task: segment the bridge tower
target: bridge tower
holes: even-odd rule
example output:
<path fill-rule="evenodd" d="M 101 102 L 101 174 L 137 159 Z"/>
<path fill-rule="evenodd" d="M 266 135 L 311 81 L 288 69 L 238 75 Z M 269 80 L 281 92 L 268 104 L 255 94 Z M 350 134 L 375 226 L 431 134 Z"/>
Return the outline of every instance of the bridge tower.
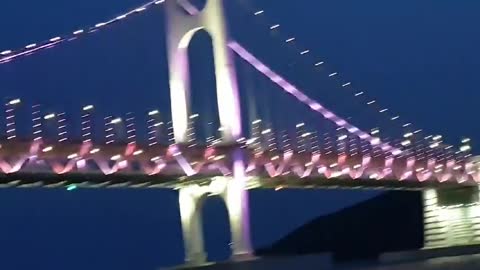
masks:
<path fill-rule="evenodd" d="M 196 32 L 202 29 L 210 34 L 213 44 L 217 99 L 220 122 L 222 129 L 222 142 L 226 144 L 233 144 L 242 136 L 240 102 L 232 52 L 228 48 L 229 35 L 224 10 L 224 0 L 208 0 L 202 10 L 198 10 L 187 0 L 167 0 L 165 3 L 167 23 L 167 48 L 168 54 L 173 125 L 175 142 L 180 145 L 187 142 L 187 134 L 190 111 L 190 92 L 188 51 L 189 43 Z M 231 246 L 233 259 L 249 257 L 252 253 L 250 240 L 248 198 L 248 194 L 245 188 L 246 177 L 243 151 L 239 147 L 233 154 L 232 177 L 217 178 L 212 181 L 210 186 L 201 186 L 193 185 L 181 187 L 179 191 L 179 200 L 185 250 L 185 259 L 187 264 L 201 264 L 206 262 L 206 256 L 203 243 L 201 211 L 202 203 L 208 194 L 219 195 L 224 199 L 228 213 L 231 230 Z"/>

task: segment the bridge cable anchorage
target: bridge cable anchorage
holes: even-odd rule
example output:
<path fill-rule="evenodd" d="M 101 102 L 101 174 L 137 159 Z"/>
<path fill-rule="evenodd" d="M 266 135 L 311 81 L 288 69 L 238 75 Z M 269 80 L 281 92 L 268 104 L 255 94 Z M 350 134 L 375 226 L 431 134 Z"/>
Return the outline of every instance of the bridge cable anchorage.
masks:
<path fill-rule="evenodd" d="M 155 1 L 150 1 L 139 6 L 115 17 L 95 24 L 95 25 L 82 28 L 72 31 L 70 33 L 63 35 L 58 35 L 46 40 L 31 43 L 21 48 L 15 49 L 6 49 L 0 52 L 0 65 L 10 62 L 20 57 L 29 56 L 40 52 L 46 49 L 52 48 L 64 43 L 70 42 L 87 35 L 104 29 L 105 27 L 113 25 L 134 15 L 139 14 L 165 2 L 165 0 L 153 0 Z"/>
<path fill-rule="evenodd" d="M 356 100 L 362 99 L 364 100 L 360 102 L 370 108 L 382 118 L 386 118 L 389 122 L 394 123 L 403 130 L 404 135 L 410 131 L 420 131 L 419 137 L 424 131 L 420 129 L 414 129 L 412 124 L 409 122 L 400 123 L 398 120 L 402 118 L 397 114 L 392 114 L 390 109 L 384 106 L 379 105 L 376 99 L 369 97 L 365 91 L 358 90 L 353 86 L 351 81 L 347 81 L 341 80 L 339 73 L 335 71 L 330 72 L 327 72 L 327 76 L 334 81 L 340 88 L 350 89 Z M 242 3 L 243 7 L 258 20 L 263 24 L 269 33 L 275 32 L 277 37 L 282 30 L 280 23 L 270 23 L 266 18 L 266 11 L 262 9 L 254 8 L 251 2 L 247 3 L 243 0 Z M 296 54 L 303 56 L 309 55 L 310 59 L 313 59 L 312 52 L 304 46 L 300 46 L 297 38 L 293 35 L 282 35 L 281 40 L 282 44 L 287 44 L 289 48 L 295 50 Z M 325 60 L 318 60 L 310 61 L 311 67 L 315 72 L 323 72 L 327 71 L 327 65 Z M 440 153 L 446 156 L 449 155 L 449 151 L 445 151 Z M 405 148 L 405 146 L 399 144 L 399 147 Z M 431 143 L 426 142 L 426 146 Z"/>

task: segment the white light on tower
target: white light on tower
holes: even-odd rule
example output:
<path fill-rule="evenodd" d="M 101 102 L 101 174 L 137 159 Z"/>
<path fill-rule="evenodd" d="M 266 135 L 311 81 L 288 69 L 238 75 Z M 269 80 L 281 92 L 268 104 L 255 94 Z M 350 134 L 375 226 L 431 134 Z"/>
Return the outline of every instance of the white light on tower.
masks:
<path fill-rule="evenodd" d="M 195 128 L 196 124 L 195 123 L 197 119 L 199 116 L 199 114 L 192 114 L 194 115 L 190 115 L 188 120 L 187 137 L 187 141 L 189 145 L 189 147 L 193 147 L 196 146 L 196 137 Z"/>
<path fill-rule="evenodd" d="M 147 127 L 148 137 L 148 145 L 151 146 L 155 145 L 159 143 L 159 137 L 161 133 L 162 132 L 160 132 L 163 126 L 163 122 L 160 121 L 160 114 L 159 110 L 153 110 L 149 112 L 148 113 Z"/>
<path fill-rule="evenodd" d="M 45 152 L 49 152 L 53 150 L 53 147 L 52 146 L 48 146 L 44 148 L 43 147 L 42 152 L 47 153 Z"/>
<path fill-rule="evenodd" d="M 83 111 L 90 111 L 94 109 L 94 106 L 92 105 L 87 105 L 83 107 Z"/>
<path fill-rule="evenodd" d="M 118 124 L 122 122 L 122 119 L 120 118 L 116 118 L 112 120 L 111 119 L 111 124 Z"/>
<path fill-rule="evenodd" d="M 10 100 L 9 103 L 11 105 L 16 105 L 21 103 L 21 100 L 19 99 L 12 99 L 14 100 Z"/>
<path fill-rule="evenodd" d="M 463 145 L 460 147 L 460 151 L 463 152 L 467 152 L 471 150 L 471 147 L 468 145 Z"/>
<path fill-rule="evenodd" d="M 111 119 L 114 117 L 110 116 L 108 116 L 104 118 L 105 125 L 104 123 L 104 125 L 105 131 L 104 129 L 105 135 L 106 144 L 110 144 L 114 142 L 114 129 L 112 125 L 113 120 Z"/>
<path fill-rule="evenodd" d="M 265 135 L 267 139 L 266 138 L 267 143 L 267 147 L 269 150 L 270 151 L 276 151 L 277 149 L 277 144 L 274 132 L 272 129 L 267 129 L 268 133 Z"/>
<path fill-rule="evenodd" d="M 261 145 L 262 130 L 261 125 L 262 127 L 262 120 L 258 119 L 252 121 L 251 128 L 251 136 L 252 144 L 249 146 L 253 148 L 255 153 L 259 153 L 262 152 L 262 143 Z"/>
<path fill-rule="evenodd" d="M 40 105 L 38 104 L 32 106 L 32 131 L 34 138 L 34 140 L 41 140 L 42 138 L 42 129 L 43 131 L 42 124 L 42 118 L 41 116 Z"/>
<path fill-rule="evenodd" d="M 168 121 L 167 124 L 167 133 L 168 143 L 170 144 L 174 144 L 175 142 L 175 135 L 172 121 Z"/>
<path fill-rule="evenodd" d="M 53 113 L 49 114 L 48 114 L 44 116 L 45 121 L 46 120 L 49 120 L 55 118 L 55 114 Z"/>
<path fill-rule="evenodd" d="M 441 145 L 437 142 L 430 144 L 430 146 L 429 147 L 433 149 L 434 148 L 436 148 L 440 146 Z"/>
<path fill-rule="evenodd" d="M 411 144 L 411 141 L 409 140 L 405 140 L 401 142 L 402 147 L 403 146 L 407 146 Z"/>
<path fill-rule="evenodd" d="M 150 111 L 148 114 L 149 116 L 158 115 L 159 113 L 159 111 L 157 110 L 152 110 L 154 111 Z"/>
<path fill-rule="evenodd" d="M 92 113 L 94 109 L 94 105 L 87 105 L 83 107 L 82 111 L 81 120 L 81 124 L 82 142 L 84 143 L 91 142 L 92 138 Z"/>
<path fill-rule="evenodd" d="M 312 151 L 312 153 L 316 154 L 320 153 L 320 148 L 319 144 L 318 135 L 316 131 L 314 132 L 313 132 L 311 137 L 310 138 L 310 143 Z"/>
<path fill-rule="evenodd" d="M 6 132 L 7 140 L 10 140 L 16 138 L 16 122 L 15 117 L 16 119 L 15 110 L 17 105 L 21 103 L 20 99 L 12 99 L 7 102 L 6 105 L 5 111 L 6 119 L 5 124 L 6 122 Z"/>
<path fill-rule="evenodd" d="M 66 117 L 66 113 L 64 112 L 62 112 L 57 115 L 57 120 L 58 138 L 58 142 L 63 142 L 67 141 L 68 136 L 67 131 Z"/>
<path fill-rule="evenodd" d="M 111 157 L 112 162 L 113 161 L 117 161 L 121 159 L 123 157 L 120 155 L 115 155 Z"/>
<path fill-rule="evenodd" d="M 304 135 L 306 133 L 304 128 L 305 124 L 303 123 L 300 123 L 296 124 L 296 147 L 299 153 L 305 152 L 306 150 L 306 141 Z"/>
<path fill-rule="evenodd" d="M 135 118 L 132 112 L 128 112 L 130 113 L 127 113 L 126 121 L 127 137 L 128 144 L 135 144 L 136 142 L 136 133 L 135 122 Z"/>

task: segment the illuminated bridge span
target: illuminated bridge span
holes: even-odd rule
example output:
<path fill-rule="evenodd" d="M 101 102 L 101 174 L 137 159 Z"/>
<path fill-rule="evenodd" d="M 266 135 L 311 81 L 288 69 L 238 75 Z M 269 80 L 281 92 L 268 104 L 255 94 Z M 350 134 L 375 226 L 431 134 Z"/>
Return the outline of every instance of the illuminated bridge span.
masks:
<path fill-rule="evenodd" d="M 156 7 L 165 7 L 167 22 L 167 51 L 169 67 L 171 111 L 172 119 L 161 119 L 159 110 L 152 110 L 141 117 L 147 119 L 146 124 L 136 120 L 134 113 L 126 113 L 124 117 L 104 116 L 100 133 L 94 105 L 85 105 L 81 111 L 81 118 L 74 120 L 68 117 L 68 112 L 45 113 L 39 104 L 31 106 L 31 133 L 22 136 L 17 127 L 25 124 L 17 114 L 26 107 L 22 99 L 16 98 L 5 99 L 5 133 L 0 142 L 0 185 L 4 187 L 105 187 L 170 188 L 178 190 L 181 216 L 187 263 L 200 264 L 206 262 L 201 225 L 201 205 L 208 195 L 218 195 L 224 199 L 230 219 L 233 258 L 251 257 L 248 198 L 248 188 L 364 188 L 421 189 L 424 194 L 425 230 L 425 244 L 427 248 L 480 243 L 480 209 L 478 184 L 480 180 L 478 161 L 470 152 L 469 139 L 463 139 L 460 146 L 446 145 L 441 135 L 425 135 L 421 129 L 413 129 L 411 122 L 404 122 L 394 128 L 387 127 L 381 131 L 399 131 L 385 136 L 378 128 L 365 131 L 351 123 L 350 118 L 343 118 L 310 97 L 298 87 L 275 71 L 229 35 L 222 0 L 210 0 L 201 8 L 186 0 L 159 0 L 147 3 L 126 13 L 88 28 L 72 31 L 69 35 L 53 37 L 43 42 L 29 44 L 18 50 L 7 50 L 0 52 L 0 64 L 7 64 L 21 57 L 30 57 L 42 51 L 96 32 Z M 202 29 L 209 33 L 212 39 L 215 68 L 219 126 L 202 139 L 200 125 L 211 127 L 209 120 L 191 112 L 188 54 L 189 43 L 196 32 Z M 273 120 L 258 114 L 250 101 L 248 105 L 242 104 L 236 73 L 236 60 L 262 76 L 282 97 L 288 99 L 288 106 L 300 106 L 302 120 L 288 123 L 284 107 L 273 116 L 282 118 L 281 127 L 274 127 Z M 145 126 L 146 140 L 140 140 L 139 126 Z M 397 123 L 400 116 L 392 115 L 387 117 L 389 123 Z M 307 56 L 311 50 L 298 50 L 298 57 Z M 313 61 L 312 68 L 322 67 L 325 61 Z M 263 16 L 263 9 L 251 12 L 252 17 Z M 338 87 L 351 88 L 351 82 L 342 81 Z M 387 116 L 388 108 L 379 108 L 375 112 Z M 276 32 L 280 25 L 275 23 L 267 28 Z M 327 76 L 334 79 L 338 77 L 338 72 L 330 72 Z M 369 100 L 365 103 L 370 109 L 376 100 Z M 71 127 L 76 126 L 81 131 L 76 136 Z M 364 91 L 354 91 L 355 97 L 363 96 Z M 292 43 L 296 38 L 290 37 L 281 42 Z M 250 118 L 244 122 L 247 110 Z M 251 92 L 247 98 L 256 98 Z"/>
<path fill-rule="evenodd" d="M 89 142 L 83 143 L 66 142 L 44 143 L 40 140 L 25 142 L 11 140 L 3 143 L 0 152 L 0 168 L 6 176 L 0 177 L 2 183 L 5 187 L 22 186 L 44 186 L 49 187 L 68 186 L 72 184 L 85 186 L 160 187 L 177 187 L 197 181 L 202 183 L 214 176 L 232 177 L 234 150 L 238 148 L 243 149 L 249 188 L 261 187 L 276 188 L 292 187 L 307 188 L 329 186 L 402 188 L 418 188 L 443 184 L 472 186 L 479 181 L 479 174 L 474 161 L 461 163 L 454 162 L 438 163 L 433 160 L 419 160 L 383 155 L 353 155 L 346 153 L 328 153 L 320 149 L 313 152 L 284 151 L 274 150 L 258 152 L 249 145 L 251 140 L 229 145 L 214 145 L 207 147 L 196 145 L 183 145 L 173 144 L 169 146 L 155 145 L 142 147 L 136 144 L 109 144 L 95 145 Z M 41 181 L 39 175 L 43 175 L 46 179 Z"/>

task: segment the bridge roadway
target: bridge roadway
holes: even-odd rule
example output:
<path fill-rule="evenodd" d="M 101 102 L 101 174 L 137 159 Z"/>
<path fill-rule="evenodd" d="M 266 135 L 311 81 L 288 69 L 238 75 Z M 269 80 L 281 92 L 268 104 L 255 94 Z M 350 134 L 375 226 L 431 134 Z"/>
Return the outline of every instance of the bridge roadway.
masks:
<path fill-rule="evenodd" d="M 244 144 L 222 145 L 211 147 L 192 147 L 177 145 L 164 146 L 156 145 L 147 147 L 131 144 L 92 145 L 73 142 L 48 144 L 40 142 L 18 141 L 2 141 L 0 149 L 0 187 L 60 187 L 74 184 L 80 187 L 177 188 L 187 184 L 196 183 L 201 185 L 209 184 L 214 177 L 231 176 L 233 149 L 244 148 L 248 179 L 247 188 L 348 188 L 391 189 L 420 189 L 431 187 L 475 186 L 479 180 L 477 167 L 467 162 L 439 162 L 423 160 L 417 161 L 403 157 L 380 155 L 374 157 L 357 155 L 338 155 L 334 153 L 327 155 L 317 153 L 270 151 L 256 154 Z"/>

